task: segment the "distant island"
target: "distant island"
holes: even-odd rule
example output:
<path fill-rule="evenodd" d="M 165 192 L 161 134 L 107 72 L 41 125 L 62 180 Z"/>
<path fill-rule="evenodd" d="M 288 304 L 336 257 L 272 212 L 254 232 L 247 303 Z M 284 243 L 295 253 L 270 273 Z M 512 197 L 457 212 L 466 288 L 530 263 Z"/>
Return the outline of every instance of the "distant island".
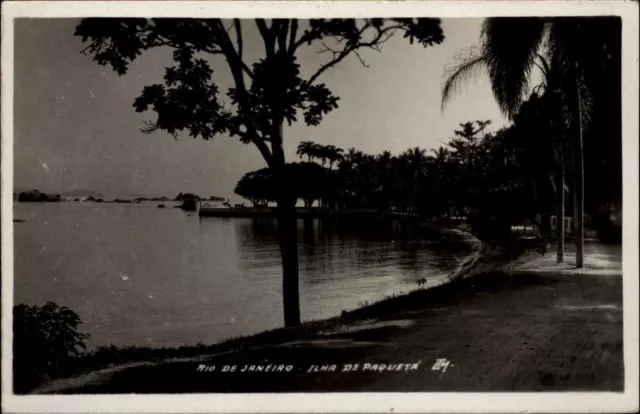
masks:
<path fill-rule="evenodd" d="M 167 196 L 157 197 L 145 197 L 141 196 L 143 197 L 137 197 L 133 200 L 138 202 L 147 201 L 171 201 L 170 198 L 166 197 Z"/>
<path fill-rule="evenodd" d="M 13 200 L 19 202 L 59 202 L 63 201 L 76 202 L 115 203 L 131 204 L 150 201 L 157 202 L 172 202 L 170 201 L 180 202 L 184 205 L 189 204 L 189 210 L 199 201 L 206 201 L 221 202 L 226 200 L 224 198 L 215 196 L 204 197 L 191 193 L 179 193 L 174 199 L 165 196 L 155 197 L 147 197 L 141 196 L 134 198 L 117 198 L 110 200 L 106 200 L 104 195 L 96 191 L 81 189 L 76 189 L 60 194 L 48 194 L 36 189 L 27 190 L 17 187 L 20 191 L 13 193 Z"/>
<path fill-rule="evenodd" d="M 62 197 L 71 198 L 86 198 L 91 197 L 95 199 L 105 199 L 105 197 L 102 193 L 95 191 L 87 189 L 74 189 L 69 191 L 61 193 Z"/>
<path fill-rule="evenodd" d="M 34 189 L 35 190 L 29 190 L 18 193 L 14 193 L 14 200 L 21 202 L 61 202 L 61 194 L 50 195 Z"/>
<path fill-rule="evenodd" d="M 208 198 L 206 197 L 202 197 L 196 194 L 190 193 L 179 193 L 174 199 L 174 201 L 183 201 L 187 197 L 194 197 L 200 201 L 217 201 L 222 202 L 226 200 L 226 199 L 222 197 L 212 196 Z"/>

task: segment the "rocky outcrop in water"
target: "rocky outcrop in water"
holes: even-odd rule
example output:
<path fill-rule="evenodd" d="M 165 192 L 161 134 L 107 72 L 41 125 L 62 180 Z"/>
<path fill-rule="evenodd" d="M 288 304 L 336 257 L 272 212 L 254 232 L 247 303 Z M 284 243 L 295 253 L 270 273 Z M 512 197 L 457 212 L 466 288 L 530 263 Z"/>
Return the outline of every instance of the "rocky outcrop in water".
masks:
<path fill-rule="evenodd" d="M 17 202 L 60 202 L 62 197 L 58 194 L 54 195 L 49 195 L 40 191 L 34 189 L 34 190 L 25 191 L 20 193 L 17 198 Z"/>
<path fill-rule="evenodd" d="M 95 198 L 92 196 L 88 196 L 90 197 L 86 198 L 86 201 L 90 202 L 94 202 L 101 203 L 105 201 L 101 198 Z"/>
<path fill-rule="evenodd" d="M 185 211 L 196 211 L 198 207 L 199 197 L 195 195 L 191 194 L 186 194 L 184 195 L 183 196 L 182 203 L 180 206 L 181 209 Z"/>

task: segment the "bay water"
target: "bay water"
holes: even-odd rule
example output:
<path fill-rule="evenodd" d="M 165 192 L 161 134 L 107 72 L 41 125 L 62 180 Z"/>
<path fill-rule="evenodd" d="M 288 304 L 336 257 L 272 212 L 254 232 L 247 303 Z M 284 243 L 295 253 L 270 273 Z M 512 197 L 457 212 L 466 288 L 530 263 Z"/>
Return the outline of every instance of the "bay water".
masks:
<path fill-rule="evenodd" d="M 91 335 L 87 347 L 140 345 L 160 347 L 216 343 L 227 338 L 247 335 L 283 326 L 281 258 L 277 241 L 277 221 L 230 218 L 199 218 L 197 214 L 184 212 L 170 203 L 162 210 L 155 201 L 132 204 L 63 202 L 59 203 L 14 203 L 14 218 L 23 221 L 14 223 L 14 304 L 41 305 L 48 301 L 72 308 L 83 320 L 80 330 Z M 303 321 L 323 319 L 417 288 L 417 280 L 425 278 L 428 285 L 438 283 L 456 267 L 465 253 L 443 248 L 438 242 L 407 237 L 403 226 L 389 221 L 346 221 L 299 220 L 300 305 Z"/>

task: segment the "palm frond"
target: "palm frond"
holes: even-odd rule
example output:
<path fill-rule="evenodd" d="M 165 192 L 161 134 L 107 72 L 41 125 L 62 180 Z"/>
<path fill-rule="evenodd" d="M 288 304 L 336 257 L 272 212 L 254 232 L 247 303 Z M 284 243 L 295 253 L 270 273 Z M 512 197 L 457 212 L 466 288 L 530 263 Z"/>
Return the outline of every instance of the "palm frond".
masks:
<path fill-rule="evenodd" d="M 481 70 L 485 67 L 486 61 L 485 57 L 479 48 L 475 47 L 464 51 L 454 57 L 454 63 L 446 67 L 444 74 L 446 78 L 443 84 L 441 95 L 441 110 L 443 110 L 448 102 L 452 99 L 453 95 L 459 91 L 463 85 L 467 82 Z"/>
<path fill-rule="evenodd" d="M 541 70 L 545 78 L 547 78 L 552 75 L 551 74 L 551 69 L 549 64 L 546 58 L 540 54 L 535 54 L 539 62 L 540 60 L 540 65 L 537 65 Z"/>
<path fill-rule="evenodd" d="M 502 112 L 510 118 L 516 114 L 520 106 L 524 93 L 528 92 L 530 75 L 542 41 L 544 37 L 546 26 L 546 19 L 528 17 L 526 18 L 489 18 L 485 20 L 483 27 L 483 35 L 484 41 L 483 50 L 494 95 Z"/>
<path fill-rule="evenodd" d="M 549 48 L 552 59 L 552 66 L 558 68 L 565 78 L 564 89 L 568 90 L 568 99 L 575 100 L 568 114 L 580 114 L 580 119 L 584 127 L 589 126 L 594 110 L 592 85 L 595 79 L 588 80 L 586 74 L 592 67 L 600 63 L 592 61 L 601 45 L 601 41 L 598 24 L 603 20 L 597 19 L 585 21 L 570 17 L 568 20 L 562 19 L 555 21 L 550 30 L 549 39 Z M 579 111 L 575 110 L 579 104 Z"/>

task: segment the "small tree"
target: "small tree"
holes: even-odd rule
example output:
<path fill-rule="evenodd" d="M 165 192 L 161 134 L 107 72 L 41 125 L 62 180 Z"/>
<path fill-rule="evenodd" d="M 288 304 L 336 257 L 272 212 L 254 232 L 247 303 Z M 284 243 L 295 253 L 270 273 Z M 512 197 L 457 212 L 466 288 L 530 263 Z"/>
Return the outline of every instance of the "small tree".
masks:
<path fill-rule="evenodd" d="M 272 177 L 271 172 L 268 168 L 264 168 L 257 171 L 246 173 L 237 184 L 234 192 L 239 195 L 247 199 L 255 206 L 263 206 L 271 201 L 275 201 L 275 195 L 272 188 Z"/>
<path fill-rule="evenodd" d="M 13 313 L 14 324 L 13 329 L 13 355 L 14 389 L 16 393 L 25 393 L 37 386 L 45 377 L 57 377 L 66 373 L 72 360 L 80 355 L 81 351 L 86 349 L 84 341 L 89 338 L 89 335 L 78 332 L 78 327 L 82 323 L 79 316 L 69 308 L 59 306 L 51 301 L 42 306 L 29 306 L 22 304 L 14 306 Z"/>
<path fill-rule="evenodd" d="M 333 145 L 328 145 L 326 148 L 327 158 L 329 162 L 329 169 L 332 169 L 334 163 L 336 163 L 342 159 L 344 150 Z"/>
<path fill-rule="evenodd" d="M 308 162 L 311 162 L 314 157 L 315 157 L 315 153 L 314 152 L 316 144 L 314 142 L 310 141 L 303 141 L 298 145 L 297 149 L 296 154 L 300 156 L 301 159 L 304 155 L 308 157 Z"/>
<path fill-rule="evenodd" d="M 295 200 L 303 199 L 307 208 L 316 200 L 330 192 L 331 172 L 315 163 L 289 163 L 284 166 L 280 175 L 276 176 L 271 169 L 265 168 L 245 174 L 237 184 L 235 189 L 235 193 L 247 199 L 257 206 L 263 206 L 269 202 L 284 198 Z"/>
<path fill-rule="evenodd" d="M 318 125 L 326 114 L 338 107 L 338 98 L 318 79 L 349 56 L 355 56 L 365 65 L 359 51 L 366 49 L 377 50 L 395 34 L 400 33 L 412 43 L 416 41 L 424 47 L 441 43 L 444 39 L 439 19 L 326 19 L 311 20 L 303 23 L 295 19 L 256 20 L 186 19 L 131 19 L 92 18 L 81 21 L 75 33 L 90 44 L 83 50 L 90 53 L 98 64 L 109 65 L 120 75 L 125 74 L 130 63 L 148 50 L 159 47 L 171 47 L 176 65 L 166 68 L 164 83 L 145 87 L 134 103 L 135 111 L 142 112 L 151 109 L 157 113 L 156 120 L 147 124 L 144 131 L 164 130 L 176 137 L 180 131 L 188 131 L 189 135 L 207 140 L 223 133 L 239 137 L 242 142 L 254 144 L 276 176 L 280 175 L 285 163 L 283 125 L 296 122 L 300 113 L 308 126 Z M 297 226 L 294 209 L 295 200 L 286 197 L 276 200 L 280 211 L 279 239 L 283 265 L 283 293 L 285 326 L 292 326 L 300 323 L 298 284 Z M 320 51 L 330 58 L 305 79 L 301 77 L 297 55 L 301 48 L 320 44 Z M 226 100 L 221 97 L 220 87 L 212 82 L 213 69 L 206 57 L 223 57 L 235 85 L 226 91 Z M 259 32 L 264 44 L 264 56 L 252 63 L 245 62 L 244 35 L 250 24 Z"/>

